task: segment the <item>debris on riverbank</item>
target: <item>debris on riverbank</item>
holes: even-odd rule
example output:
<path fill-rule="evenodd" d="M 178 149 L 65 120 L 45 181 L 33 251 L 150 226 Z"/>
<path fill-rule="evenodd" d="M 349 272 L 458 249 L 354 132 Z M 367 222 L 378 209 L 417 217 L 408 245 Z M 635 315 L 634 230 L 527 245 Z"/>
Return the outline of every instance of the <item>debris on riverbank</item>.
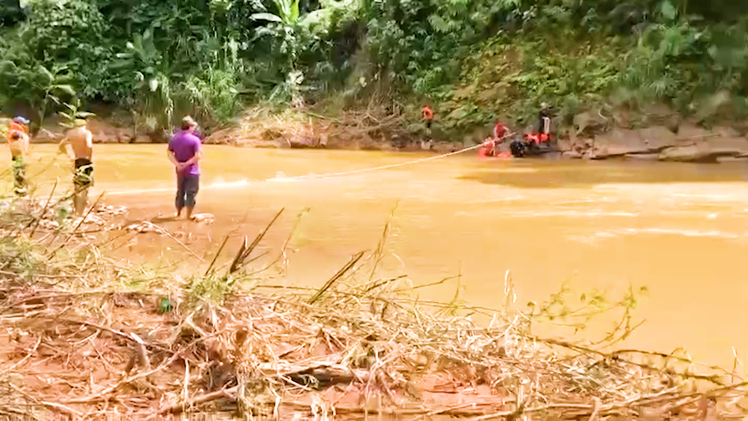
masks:
<path fill-rule="evenodd" d="M 288 109 L 277 113 L 266 108 L 257 108 L 247 111 L 236 127 L 222 130 L 212 134 L 206 138 L 206 143 L 254 147 L 277 148 L 314 148 L 371 150 L 396 149 L 417 149 L 419 141 L 414 140 L 404 126 L 405 121 L 403 116 L 379 106 L 371 106 L 367 109 L 342 111 L 334 116 L 325 116 L 310 110 L 300 110 Z"/>
<path fill-rule="evenodd" d="M 7 226 L 13 226 L 17 229 L 30 228 L 32 233 L 43 232 L 60 235 L 69 233 L 84 234 L 92 229 L 96 232 L 113 231 L 121 228 L 121 224 L 127 213 L 127 208 L 120 206 L 95 205 L 84 215 L 76 218 L 72 213 L 72 209 L 66 202 L 68 197 L 54 199 L 50 196 L 47 200 L 28 198 L 16 199 L 12 198 L 0 199 L 0 225 Z"/>
<path fill-rule="evenodd" d="M 671 112 L 654 112 L 638 126 L 619 116 L 605 118 L 595 111 L 578 114 L 571 125 L 559 128 L 557 146 L 551 155 L 555 158 L 597 160 L 619 159 L 642 161 L 712 163 L 748 160 L 748 138 L 743 132 L 727 126 L 708 129 L 697 124 L 683 121 Z M 247 110 L 235 126 L 208 133 L 205 142 L 211 144 L 264 148 L 343 149 L 401 151 L 420 151 L 425 148 L 421 141 L 427 138 L 423 127 L 412 118 L 408 119 L 402 110 L 393 110 L 386 107 L 371 105 L 365 109 L 339 111 L 331 116 L 319 114 L 312 110 L 286 109 L 278 112 L 262 107 Z M 117 126 L 93 116 L 88 123 L 95 143 L 164 143 L 169 134 L 137 133 L 130 128 Z M 436 127 L 427 149 L 437 153 L 449 153 L 479 144 L 492 133 L 492 127 L 477 127 L 459 139 L 445 137 Z M 62 138 L 64 128 L 52 120 L 32 138 L 32 143 L 58 143 Z"/>
<path fill-rule="evenodd" d="M 421 417 L 458 416 L 475 420 L 531 418 L 706 419 L 744 415 L 746 384 L 737 373 L 700 367 L 681 355 L 604 350 L 630 332 L 628 306 L 617 330 L 599 344 L 540 338 L 531 329 L 543 317 L 554 316 L 552 305 L 537 305 L 529 311 L 515 310 L 511 277 L 506 277 L 503 309 L 468 308 L 456 300 L 443 304 L 420 300 L 405 277 L 378 278 L 375 271 L 383 253 L 382 243 L 373 254 L 358 253 L 322 286 L 311 290 L 263 283 L 262 268 L 252 268 L 257 248 L 274 222 L 229 256 L 225 241 L 206 270 L 186 276 L 181 273 L 147 276 L 140 268 L 108 258 L 106 248 L 80 236 L 74 244 L 65 235 L 52 238 L 33 231 L 33 215 L 25 219 L 0 217 L 3 236 L 0 263 L 0 350 L 6 355 L 0 369 L 0 412 L 9 416 L 41 417 L 49 412 L 75 419 L 123 416 L 128 419 L 167 418 L 181 413 L 230 414 L 241 417 L 274 416 L 281 419 L 342 416 Z M 603 309 L 594 297 L 570 314 L 584 318 Z M 105 225 L 113 226 L 117 212 L 101 213 Z M 485 325 L 472 319 L 486 316 Z"/>
<path fill-rule="evenodd" d="M 258 109 L 247 114 L 236 128 L 230 128 L 214 133 L 206 139 L 207 143 L 254 147 L 285 148 L 313 148 L 414 151 L 422 150 L 421 138 L 414 138 L 413 133 L 418 132 L 418 128 L 407 127 L 407 121 L 401 116 L 387 114 L 384 110 L 348 111 L 334 118 L 296 110 L 288 110 L 278 116 L 266 110 Z M 730 128 L 718 127 L 711 130 L 685 123 L 676 125 L 675 129 L 655 125 L 641 128 L 606 127 L 607 122 L 592 121 L 581 114 L 574 125 L 561 131 L 554 156 L 559 158 L 597 160 L 614 159 L 645 160 L 672 162 L 716 163 L 725 160 L 748 159 L 748 138 Z M 486 137 L 491 135 L 491 128 L 471 132 L 458 142 L 436 136 L 428 149 L 438 153 L 448 153 L 480 144 Z"/>
<path fill-rule="evenodd" d="M 22 199 L 8 199 L 0 202 L 0 216 L 6 220 L 0 220 L 0 224 L 22 225 L 27 228 L 33 226 L 33 232 L 44 232 L 50 235 L 60 235 L 67 234 L 74 238 L 81 237 L 88 233 L 118 232 L 153 233 L 169 236 L 174 236 L 167 230 L 157 222 L 176 220 L 172 217 L 164 218 L 159 216 L 151 220 L 134 220 L 129 218 L 129 211 L 125 206 L 95 205 L 85 214 L 80 216 L 71 215 L 72 210 L 65 202 L 66 198 L 55 200 L 51 198 L 44 200 L 26 198 Z M 208 226 L 214 222 L 214 215 L 207 213 L 200 213 L 192 216 L 192 222 Z"/>

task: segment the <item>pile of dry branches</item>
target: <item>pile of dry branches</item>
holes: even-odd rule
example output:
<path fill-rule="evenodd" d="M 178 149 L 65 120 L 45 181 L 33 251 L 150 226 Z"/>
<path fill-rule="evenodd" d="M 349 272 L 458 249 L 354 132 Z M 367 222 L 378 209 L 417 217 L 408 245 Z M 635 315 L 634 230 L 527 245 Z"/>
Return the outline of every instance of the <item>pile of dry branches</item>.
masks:
<path fill-rule="evenodd" d="M 393 147 L 401 148 L 407 146 L 410 136 L 407 130 L 403 127 L 405 123 L 402 116 L 383 107 L 372 104 L 367 109 L 341 111 L 334 117 L 329 117 L 307 110 L 286 110 L 278 114 L 266 108 L 260 108 L 249 110 L 239 123 L 238 127 L 226 129 L 215 133 L 206 139 L 207 143 L 262 147 L 314 148 L 348 148 L 356 146 L 360 149 L 379 149 Z"/>
<path fill-rule="evenodd" d="M 490 322 L 478 325 L 451 306 L 419 301 L 404 278 L 378 279 L 374 275 L 383 247 L 370 254 L 358 253 L 322 287 L 313 290 L 265 285 L 248 274 L 253 252 L 267 230 L 248 242 L 222 267 L 214 260 L 207 272 L 181 280 L 176 277 L 151 284 L 144 292 L 125 291 L 128 269 L 104 257 L 102 250 L 83 251 L 80 242 L 76 253 L 41 253 L 28 229 L 6 229 L 0 249 L 0 350 L 4 355 L 0 369 L 0 415 L 42 417 L 51 412 L 75 419 L 120 415 L 130 419 L 157 419 L 183 413 L 225 413 L 240 417 L 267 416 L 284 417 L 330 416 L 469 417 L 473 420 L 531 418 L 601 419 L 606 418 L 709 419 L 742 417 L 746 383 L 733 373 L 693 374 L 692 363 L 683 357 L 645 353 L 650 362 L 632 357 L 633 351 L 604 352 L 590 346 L 536 337 L 529 332 L 533 317 L 511 310 L 510 299 L 501 311 L 472 308 L 472 312 L 490 315 Z M 686 369 L 678 371 L 669 362 L 685 363 Z M 511 297 L 511 281 L 507 278 L 507 297 Z"/>

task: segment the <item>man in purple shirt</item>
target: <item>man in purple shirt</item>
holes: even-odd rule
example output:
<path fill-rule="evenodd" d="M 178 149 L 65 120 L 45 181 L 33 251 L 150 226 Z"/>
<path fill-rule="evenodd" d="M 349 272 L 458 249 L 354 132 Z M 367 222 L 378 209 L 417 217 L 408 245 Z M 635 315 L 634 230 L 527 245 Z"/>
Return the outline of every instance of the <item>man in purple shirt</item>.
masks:
<path fill-rule="evenodd" d="M 198 164 L 201 156 L 201 140 L 195 133 L 197 124 L 191 117 L 187 116 L 182 119 L 181 130 L 173 135 L 169 143 L 167 154 L 169 159 L 175 166 L 177 178 L 176 214 L 177 218 L 181 217 L 182 209 L 186 208 L 186 218 L 190 220 L 196 203 L 195 199 L 199 189 L 199 177 L 200 173 Z"/>

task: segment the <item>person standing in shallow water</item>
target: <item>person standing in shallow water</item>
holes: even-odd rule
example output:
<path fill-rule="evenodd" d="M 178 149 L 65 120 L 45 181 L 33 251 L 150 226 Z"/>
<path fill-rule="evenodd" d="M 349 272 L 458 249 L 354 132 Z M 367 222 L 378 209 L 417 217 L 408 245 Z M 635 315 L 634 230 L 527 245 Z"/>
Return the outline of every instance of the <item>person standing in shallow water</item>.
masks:
<path fill-rule="evenodd" d="M 177 193 L 175 201 L 176 217 L 181 218 L 183 208 L 186 210 L 186 218 L 191 220 L 196 202 L 196 197 L 199 190 L 199 163 L 201 156 L 201 140 L 195 132 L 197 124 L 190 116 L 183 118 L 180 131 L 174 134 L 169 143 L 167 154 L 169 159 L 175 167 L 177 180 Z"/>
<path fill-rule="evenodd" d="M 14 180 L 14 193 L 19 196 L 24 196 L 27 194 L 26 171 L 26 159 L 28 155 L 29 147 L 29 141 L 28 126 L 30 122 L 23 117 L 18 116 L 11 121 L 9 126 L 7 142 L 12 158 L 12 169 Z"/>
<path fill-rule="evenodd" d="M 59 143 L 59 152 L 67 154 L 69 145 L 72 153 L 68 154 L 74 165 L 74 173 L 73 177 L 74 191 L 73 202 L 76 215 L 82 215 L 88 204 L 88 197 L 89 191 L 93 185 L 93 165 L 92 161 L 93 151 L 93 135 L 87 126 L 87 121 L 83 118 L 76 118 L 74 122 L 74 127 L 67 132 L 64 139 Z"/>

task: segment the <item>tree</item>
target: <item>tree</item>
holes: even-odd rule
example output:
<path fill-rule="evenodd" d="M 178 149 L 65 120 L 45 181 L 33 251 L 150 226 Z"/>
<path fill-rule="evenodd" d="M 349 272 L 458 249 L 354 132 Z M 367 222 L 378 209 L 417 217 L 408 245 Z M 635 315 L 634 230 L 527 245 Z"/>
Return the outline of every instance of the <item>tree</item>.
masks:
<path fill-rule="evenodd" d="M 298 68 L 298 46 L 301 36 L 301 19 L 299 5 L 299 0 L 272 0 L 276 8 L 276 14 L 265 12 L 252 14 L 252 20 L 268 22 L 264 31 L 258 31 L 258 36 L 269 35 L 277 39 L 280 44 L 279 48 L 280 52 L 285 58 L 286 63 L 284 64 L 286 77 L 285 83 L 281 85 L 283 91 L 287 91 L 291 99 L 292 105 L 298 107 L 303 105 L 303 99 L 300 88 L 303 78 L 303 73 Z"/>
<path fill-rule="evenodd" d="M 22 20 L 25 16 L 23 9 L 21 7 L 19 0 L 4 0 L 0 5 L 0 28 L 13 26 Z"/>

